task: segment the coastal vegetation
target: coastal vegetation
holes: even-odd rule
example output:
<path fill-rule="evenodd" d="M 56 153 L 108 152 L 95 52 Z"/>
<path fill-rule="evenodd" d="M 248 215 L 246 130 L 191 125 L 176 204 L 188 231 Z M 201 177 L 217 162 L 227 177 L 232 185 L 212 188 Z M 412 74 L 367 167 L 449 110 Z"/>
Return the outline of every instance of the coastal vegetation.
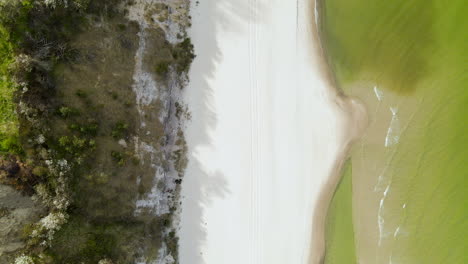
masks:
<path fill-rule="evenodd" d="M 136 183 L 140 177 L 154 177 L 153 172 L 140 164 L 150 162 L 136 152 L 136 139 L 139 135 L 139 117 L 136 97 L 132 87 L 138 39 L 139 25 L 127 19 L 125 6 L 133 3 L 119 0 L 94 1 L 78 0 L 68 1 L 0 1 L 0 183 L 9 185 L 27 195 L 39 200 L 46 208 L 39 221 L 32 221 L 23 228 L 24 247 L 10 252 L 0 252 L 0 263 L 129 263 L 139 258 L 156 259 L 163 240 L 177 257 L 177 237 L 166 230 L 171 224 L 174 209 L 160 216 L 153 216 L 148 212 L 136 216 L 135 205 L 138 195 L 151 188 L 151 182 Z M 193 47 L 188 38 L 176 44 L 169 44 L 162 33 L 159 40 L 170 55 L 162 65 L 155 68 L 154 74 L 166 80 L 170 73 L 184 75 L 193 59 Z M 182 171 L 184 167 L 184 142 L 182 133 L 178 139 L 175 159 L 179 160 L 177 167 Z M 9 214 L 7 209 L 1 216 Z"/>

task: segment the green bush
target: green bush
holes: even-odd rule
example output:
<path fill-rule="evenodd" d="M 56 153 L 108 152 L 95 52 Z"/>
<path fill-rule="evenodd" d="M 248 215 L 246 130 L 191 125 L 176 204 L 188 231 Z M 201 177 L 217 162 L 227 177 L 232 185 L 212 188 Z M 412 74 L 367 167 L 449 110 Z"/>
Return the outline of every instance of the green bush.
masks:
<path fill-rule="evenodd" d="M 111 135 L 114 139 L 119 139 L 124 137 L 127 135 L 129 126 L 127 123 L 120 121 L 115 124 L 112 130 Z"/>
<path fill-rule="evenodd" d="M 186 38 L 180 43 L 176 45 L 175 46 L 172 53 L 173 56 L 176 61 L 177 69 L 177 71 L 181 73 L 185 72 L 186 73 L 189 69 L 192 62 L 195 57 L 193 44 L 191 42 L 190 38 Z"/>
<path fill-rule="evenodd" d="M 19 154 L 23 153 L 23 152 L 19 139 L 18 135 L 14 134 L 10 135 L 4 135 L 0 134 L 0 154 L 4 154 L 8 153 L 15 154 Z"/>
<path fill-rule="evenodd" d="M 14 101 L 14 97 L 16 89 L 10 67 L 14 61 L 14 46 L 10 39 L 10 34 L 0 23 L 0 152 L 9 152 L 16 153 L 21 152 L 21 148 L 19 142 L 18 119 L 15 111 L 16 105 Z M 0 3 L 0 9 L 3 7 Z"/>
<path fill-rule="evenodd" d="M 125 165 L 126 158 L 125 160 L 126 155 L 123 153 L 116 151 L 111 151 L 111 156 L 115 162 L 117 162 L 118 165 L 121 166 Z"/>
<path fill-rule="evenodd" d="M 79 216 L 74 216 L 69 223 L 68 223 L 59 231 L 57 233 L 52 246 L 49 250 L 49 252 L 55 259 L 55 263 L 97 263 L 104 258 L 113 258 L 116 254 L 118 244 L 119 228 L 109 223 L 103 224 L 94 224 Z"/>
<path fill-rule="evenodd" d="M 88 95 L 87 94 L 85 91 L 78 89 L 75 93 L 75 95 L 81 98 L 87 98 Z"/>
<path fill-rule="evenodd" d="M 156 65 L 156 69 L 155 70 L 158 76 L 163 77 L 165 77 L 167 74 L 169 70 L 169 62 L 165 61 L 161 61 L 163 62 L 160 62 Z"/>
<path fill-rule="evenodd" d="M 73 116 L 79 115 L 79 111 L 76 109 L 69 107 L 63 106 L 58 109 L 58 113 L 61 117 L 66 118 Z"/>
<path fill-rule="evenodd" d="M 70 130 L 78 132 L 82 135 L 86 136 L 90 136 L 92 137 L 96 136 L 99 128 L 99 125 L 97 121 L 96 121 L 93 120 L 86 124 L 80 124 L 74 123 L 68 126 Z"/>
<path fill-rule="evenodd" d="M 63 136 L 58 139 L 58 141 L 59 145 L 63 152 L 70 154 L 73 156 L 78 157 L 82 155 L 87 150 L 93 150 L 95 146 L 95 144 L 94 140 L 88 140 L 84 138 L 80 138 L 76 136 L 71 137 L 67 136 Z"/>

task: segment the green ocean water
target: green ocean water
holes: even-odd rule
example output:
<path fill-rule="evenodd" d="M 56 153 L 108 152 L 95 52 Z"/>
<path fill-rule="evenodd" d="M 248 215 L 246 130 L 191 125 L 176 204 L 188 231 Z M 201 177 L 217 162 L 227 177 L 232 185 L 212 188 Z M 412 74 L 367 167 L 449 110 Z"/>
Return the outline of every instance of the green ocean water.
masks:
<path fill-rule="evenodd" d="M 322 5 L 322 39 L 325 45 L 330 64 L 340 87 L 349 95 L 360 96 L 365 105 L 372 105 L 377 100 L 371 87 L 378 87 L 386 97 L 384 104 L 401 108 L 398 113 L 402 123 L 398 135 L 398 143 L 386 149 L 383 139 L 379 149 L 364 141 L 357 147 L 366 150 L 362 156 L 353 155 L 351 159 L 353 163 L 372 160 L 375 149 L 385 152 L 382 156 L 386 165 L 384 176 L 388 178 L 389 194 L 385 201 L 384 227 L 392 231 L 385 244 L 391 254 L 378 256 L 380 251 L 376 251 L 376 263 L 468 263 L 468 52 L 468 3 L 463 0 L 442 1 L 418 0 L 323 0 Z M 327 263 L 354 263 L 354 259 L 344 262 L 331 261 L 352 252 L 353 243 L 343 243 L 352 240 L 350 230 L 327 236 Z M 330 214 L 341 221 L 329 221 L 327 229 L 344 230 L 351 228 L 349 222 L 341 220 L 350 218 L 348 208 L 334 209 L 332 204 Z M 340 188 L 350 190 L 353 180 L 344 180 L 337 191 L 333 202 L 342 204 L 354 198 L 352 192 L 340 192 Z M 372 111 L 373 119 L 379 119 L 385 111 Z M 362 233 L 354 238 L 356 244 L 366 239 Z M 353 169 L 352 178 L 360 176 Z M 356 86 L 356 82 L 368 85 Z"/>
<path fill-rule="evenodd" d="M 356 255 L 354 241 L 354 234 L 352 222 L 352 204 L 350 199 L 352 190 L 352 168 L 351 163 L 349 160 L 345 165 L 343 171 L 343 176 L 336 190 L 330 205 L 327 220 L 326 235 L 329 239 L 327 241 L 327 252 L 330 252 L 334 254 L 326 254 L 325 263 L 332 264 L 339 264 L 343 263 L 354 264 L 356 263 Z"/>

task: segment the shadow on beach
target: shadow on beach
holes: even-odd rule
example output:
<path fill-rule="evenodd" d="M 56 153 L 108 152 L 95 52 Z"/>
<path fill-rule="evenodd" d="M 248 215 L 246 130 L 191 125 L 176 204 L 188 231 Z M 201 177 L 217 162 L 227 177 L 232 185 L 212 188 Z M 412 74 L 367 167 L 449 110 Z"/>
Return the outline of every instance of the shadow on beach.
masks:
<path fill-rule="evenodd" d="M 184 97 L 191 113 L 191 119 L 188 123 L 185 131 L 189 149 L 189 161 L 182 187 L 182 194 L 181 230 L 179 231 L 180 243 L 179 255 L 180 263 L 200 264 L 204 263 L 202 248 L 207 238 L 206 225 L 204 218 L 204 208 L 215 200 L 225 198 L 230 192 L 226 178 L 221 171 L 209 171 L 202 164 L 197 155 L 197 148 L 202 147 L 211 147 L 213 142 L 209 132 L 216 129 L 217 119 L 213 95 L 215 87 L 209 83 L 213 79 L 217 64 L 219 64 L 223 55 L 218 45 L 218 39 L 217 32 L 228 31 L 234 34 L 239 30 L 238 24 L 249 19 L 248 5 L 239 9 L 239 4 L 233 4 L 226 0 L 212 0 L 192 4 L 191 16 L 194 26 L 189 30 L 195 49 L 196 57 L 191 66 L 190 75 L 190 83 L 184 92 Z"/>

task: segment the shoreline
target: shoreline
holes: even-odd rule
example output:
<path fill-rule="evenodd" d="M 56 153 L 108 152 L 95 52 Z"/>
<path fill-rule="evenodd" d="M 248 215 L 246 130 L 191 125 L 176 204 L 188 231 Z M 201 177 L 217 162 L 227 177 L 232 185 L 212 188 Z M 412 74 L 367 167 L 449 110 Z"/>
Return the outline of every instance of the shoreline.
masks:
<path fill-rule="evenodd" d="M 308 1 L 289 2 L 239 1 L 234 4 L 223 0 L 212 2 L 204 2 L 191 8 L 193 25 L 190 32 L 197 56 L 192 65 L 189 85 L 185 91 L 185 98 L 192 113 L 192 121 L 185 129 L 189 153 L 189 162 L 182 188 L 182 205 L 180 239 L 180 262 L 193 264 L 202 263 L 312 263 L 323 256 L 324 224 L 327 208 L 338 180 L 341 164 L 346 157 L 349 144 L 362 130 L 363 124 L 355 126 L 354 119 L 363 119 L 365 111 L 357 101 L 344 97 L 333 85 L 333 80 L 322 55 L 318 52 L 321 48 L 317 39 L 318 28 L 312 28 L 315 17 Z"/>
<path fill-rule="evenodd" d="M 316 45 L 315 52 L 319 59 L 317 63 L 321 68 L 323 75 L 328 77 L 329 85 L 329 93 L 333 100 L 330 106 L 335 108 L 341 123 L 341 129 L 340 141 L 341 149 L 337 150 L 336 158 L 331 169 L 327 180 L 320 191 L 318 201 L 314 210 L 312 220 L 313 225 L 311 235 L 312 239 L 308 264 L 314 264 L 323 263 L 325 258 L 326 236 L 325 230 L 326 226 L 326 220 L 331 202 L 338 184 L 341 180 L 343 167 L 350 154 L 353 144 L 361 138 L 368 124 L 367 110 L 364 105 L 359 99 L 347 96 L 339 88 L 327 59 L 326 48 L 322 46 L 322 42 L 320 38 L 320 24 L 321 0 L 313 0 L 308 3 L 310 6 L 304 9 L 305 17 L 309 17 L 309 21 L 315 21 L 311 23 L 310 35 L 310 41 Z"/>

